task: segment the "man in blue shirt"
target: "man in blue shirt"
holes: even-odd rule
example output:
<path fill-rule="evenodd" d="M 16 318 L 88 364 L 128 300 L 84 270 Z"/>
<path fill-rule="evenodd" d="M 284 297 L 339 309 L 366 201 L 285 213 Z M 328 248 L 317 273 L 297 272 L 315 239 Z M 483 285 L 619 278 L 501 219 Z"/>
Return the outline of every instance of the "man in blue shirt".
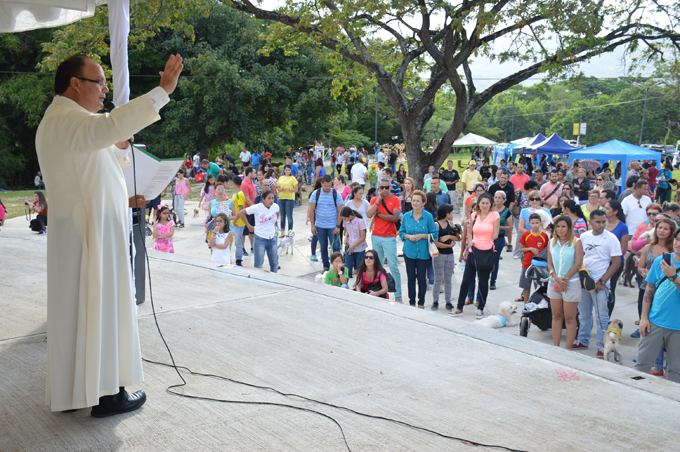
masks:
<path fill-rule="evenodd" d="M 675 231 L 673 246 L 674 252 L 671 256 L 671 264 L 664 262 L 663 255 L 656 258 L 646 278 L 648 284 L 644 295 L 642 311 L 639 328 L 642 337 L 639 344 L 637 362 L 635 369 L 642 372 L 649 373 L 660 351 L 665 346 L 668 363 L 667 379 L 680 384 L 680 278 L 677 273 L 680 266 L 680 229 Z"/>
<path fill-rule="evenodd" d="M 292 162 L 292 157 L 287 155 L 285 159 L 285 165 L 290 165 L 291 167 L 291 174 L 293 177 L 297 177 L 299 170 L 296 164 Z"/>
<path fill-rule="evenodd" d="M 382 171 L 382 177 L 386 177 L 390 178 L 391 182 L 391 189 L 390 191 L 392 195 L 399 196 L 401 193 L 401 187 L 398 182 L 396 182 L 393 178 L 393 174 L 391 169 L 389 168 L 384 168 Z"/>
<path fill-rule="evenodd" d="M 256 169 L 259 164 L 260 158 L 259 151 L 257 150 L 255 150 L 251 156 L 251 166 Z"/>
<path fill-rule="evenodd" d="M 333 252 L 340 251 L 340 241 L 338 236 L 340 229 L 340 222 L 339 212 L 344 205 L 341 196 L 332 186 L 333 178 L 327 174 L 322 177 L 321 188 L 312 193 L 309 200 L 308 217 L 310 218 L 312 234 L 318 237 L 324 271 L 327 271 L 330 267 L 330 263 L 328 253 L 328 242 L 331 241 Z"/>

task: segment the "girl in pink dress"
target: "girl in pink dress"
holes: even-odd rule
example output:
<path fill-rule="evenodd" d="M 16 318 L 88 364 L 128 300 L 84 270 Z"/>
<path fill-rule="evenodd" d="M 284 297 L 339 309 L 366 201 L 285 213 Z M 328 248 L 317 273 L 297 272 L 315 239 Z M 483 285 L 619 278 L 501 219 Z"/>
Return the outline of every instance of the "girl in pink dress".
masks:
<path fill-rule="evenodd" d="M 175 223 L 170 218 L 169 208 L 167 206 L 161 205 L 156 212 L 155 221 L 153 227 L 153 237 L 155 241 L 153 249 L 164 252 L 174 253 L 174 249 L 172 241 L 172 236 L 174 235 L 175 227 Z"/>

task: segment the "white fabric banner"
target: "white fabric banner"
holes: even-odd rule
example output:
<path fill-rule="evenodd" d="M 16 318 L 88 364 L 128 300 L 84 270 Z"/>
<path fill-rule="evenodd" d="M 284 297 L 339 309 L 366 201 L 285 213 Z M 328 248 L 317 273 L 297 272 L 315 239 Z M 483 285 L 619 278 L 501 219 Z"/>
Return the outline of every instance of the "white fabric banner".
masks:
<path fill-rule="evenodd" d="M 50 28 L 69 24 L 94 15 L 96 4 L 106 3 L 104 1 L 86 0 L 14 0 L 10 1 L 0 0 L 0 32 L 20 32 L 43 28 Z"/>
<path fill-rule="evenodd" d="M 113 101 L 116 106 L 121 106 L 129 101 L 130 94 L 127 41 L 130 30 L 129 10 L 130 12 L 129 0 L 108 0 L 109 16 L 110 46 L 110 56 L 112 64 L 113 80 Z"/>

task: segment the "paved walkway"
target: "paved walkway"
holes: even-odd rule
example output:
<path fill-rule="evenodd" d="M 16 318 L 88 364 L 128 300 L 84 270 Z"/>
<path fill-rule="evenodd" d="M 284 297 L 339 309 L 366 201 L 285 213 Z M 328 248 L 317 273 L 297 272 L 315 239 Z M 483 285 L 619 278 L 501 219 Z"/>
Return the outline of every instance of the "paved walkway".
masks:
<path fill-rule="evenodd" d="M 45 237 L 2 228 L 0 242 L 3 268 L 0 327 L 0 451 L 222 450 L 237 451 L 449 451 L 480 450 L 468 441 L 530 451 L 675 450 L 680 439 L 680 385 L 638 373 L 631 369 L 513 335 L 514 330 L 487 330 L 466 316 L 462 320 L 427 310 L 420 310 L 301 279 L 244 268 L 220 268 L 206 259 L 205 244 L 194 244 L 200 257 L 149 252 L 157 320 L 178 364 L 204 374 L 216 374 L 345 407 L 367 414 L 399 420 L 457 438 L 449 439 L 398 424 L 224 380 L 181 372 L 189 384 L 173 391 L 196 397 L 228 400 L 232 403 L 183 398 L 165 392 L 167 387 L 181 382 L 173 369 L 145 362 L 145 384 L 130 390 L 145 389 L 150 399 L 139 412 L 95 420 L 86 409 L 71 413 L 50 413 L 44 402 L 46 347 L 45 340 Z M 147 300 L 138 311 L 143 356 L 152 361 L 170 362 Z M 345 444 L 339 427 L 329 417 L 341 424 L 349 449 Z M 292 256 L 291 269 L 302 256 Z"/>

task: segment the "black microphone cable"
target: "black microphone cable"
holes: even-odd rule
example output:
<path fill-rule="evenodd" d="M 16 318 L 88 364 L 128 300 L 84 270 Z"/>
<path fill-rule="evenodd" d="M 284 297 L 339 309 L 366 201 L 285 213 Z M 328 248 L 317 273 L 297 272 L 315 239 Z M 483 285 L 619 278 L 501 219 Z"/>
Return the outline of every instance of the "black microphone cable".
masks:
<path fill-rule="evenodd" d="M 387 417 L 379 416 L 360 412 L 347 407 L 332 404 L 293 393 L 286 393 L 271 387 L 263 386 L 245 382 L 218 375 L 195 372 L 184 366 L 178 366 L 159 325 L 153 297 L 149 256 L 145 245 L 143 249 L 148 276 L 150 301 L 155 325 L 170 358 L 172 364 L 154 361 L 145 358 L 141 359 L 148 363 L 173 368 L 183 383 L 168 386 L 165 391 L 176 396 L 197 400 L 201 400 L 232 404 L 269 406 L 286 408 L 311 413 L 330 420 L 339 428 L 346 448 L 350 452 L 352 451 L 342 425 L 333 417 L 320 411 L 288 404 L 272 402 L 231 400 L 191 395 L 173 391 L 173 389 L 179 388 L 189 385 L 178 369 L 184 369 L 193 375 L 218 379 L 253 388 L 271 391 L 286 397 L 298 398 L 302 400 L 345 411 L 368 418 L 386 421 L 448 439 L 458 441 L 467 445 L 506 450 L 510 452 L 528 452 L 499 445 L 486 444 L 444 434 L 430 429 Z M 136 201 L 137 194 L 135 150 L 142 150 L 133 144 L 131 139 L 127 140 L 131 147 L 133 174 L 133 188 Z M 116 107 L 112 102 L 107 102 L 104 109 L 109 113 Z M 138 226 L 146 241 L 145 233 L 140 220 Z"/>

